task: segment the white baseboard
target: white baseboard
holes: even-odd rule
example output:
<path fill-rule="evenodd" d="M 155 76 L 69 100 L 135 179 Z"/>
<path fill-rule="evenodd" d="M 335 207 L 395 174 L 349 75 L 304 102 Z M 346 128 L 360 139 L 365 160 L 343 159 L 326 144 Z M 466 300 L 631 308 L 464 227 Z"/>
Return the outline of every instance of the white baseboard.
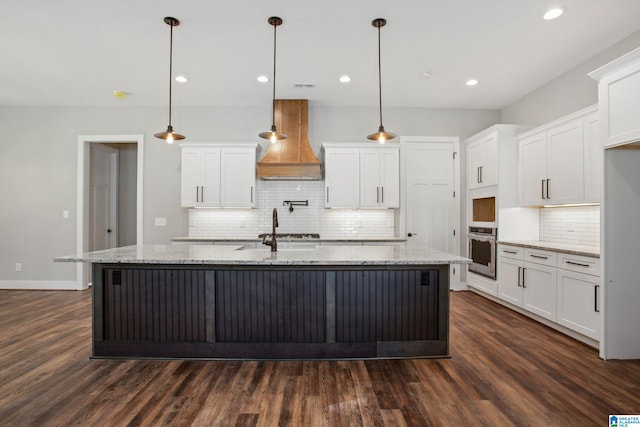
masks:
<path fill-rule="evenodd" d="M 80 290 L 77 281 L 66 281 L 44 280 L 0 280 L 0 289 L 13 290 Z"/>

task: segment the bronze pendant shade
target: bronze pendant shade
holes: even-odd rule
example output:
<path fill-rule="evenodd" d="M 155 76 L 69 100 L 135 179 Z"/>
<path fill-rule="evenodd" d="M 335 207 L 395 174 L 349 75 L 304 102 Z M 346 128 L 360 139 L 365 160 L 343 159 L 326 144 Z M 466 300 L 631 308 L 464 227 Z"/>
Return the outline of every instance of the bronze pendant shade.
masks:
<path fill-rule="evenodd" d="M 377 18 L 372 21 L 372 26 L 378 29 L 378 63 L 379 97 L 379 112 L 380 124 L 377 132 L 371 134 L 367 136 L 367 139 L 377 141 L 382 144 L 388 140 L 392 139 L 396 137 L 396 135 L 390 132 L 385 131 L 382 120 L 382 95 L 381 72 L 381 67 L 380 28 L 386 25 L 386 20 L 382 18 Z"/>
<path fill-rule="evenodd" d="M 154 134 L 154 137 L 165 140 L 170 144 L 177 140 L 185 139 L 185 136 L 174 132 L 171 122 L 172 106 L 172 61 L 173 39 L 173 27 L 178 26 L 180 23 L 178 19 L 171 17 L 165 17 L 164 22 L 170 26 L 170 46 L 169 87 L 169 123 L 166 131 Z"/>
<path fill-rule="evenodd" d="M 282 19 L 276 16 L 268 18 L 268 23 L 273 26 L 274 30 L 273 57 L 273 84 L 272 107 L 272 125 L 269 131 L 259 133 L 259 137 L 266 139 L 269 139 L 272 144 L 276 143 L 279 140 L 287 139 L 289 135 L 278 131 L 275 125 L 275 99 L 276 77 L 276 47 L 277 43 L 276 34 L 277 27 L 283 23 Z"/>

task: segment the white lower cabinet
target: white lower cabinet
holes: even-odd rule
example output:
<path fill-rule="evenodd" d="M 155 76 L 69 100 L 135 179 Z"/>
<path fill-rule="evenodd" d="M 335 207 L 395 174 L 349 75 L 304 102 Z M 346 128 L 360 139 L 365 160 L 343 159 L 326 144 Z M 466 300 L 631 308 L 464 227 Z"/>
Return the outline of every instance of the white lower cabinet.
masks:
<path fill-rule="evenodd" d="M 500 245 L 498 261 L 498 297 L 510 303 L 550 320 L 556 321 L 556 294 L 555 290 L 556 278 L 555 264 L 556 254 L 552 252 Z M 548 265 L 553 263 L 553 267 Z"/>
<path fill-rule="evenodd" d="M 557 297 L 558 301 L 557 314 L 557 320 L 560 324 L 595 340 L 599 340 L 600 334 L 600 290 L 599 259 L 584 257 L 565 257 L 559 261 L 557 284 Z"/>
<path fill-rule="evenodd" d="M 561 325 L 594 340 L 599 341 L 599 315 L 600 295 L 599 258 L 571 255 L 544 250 L 525 248 L 500 244 L 498 250 L 498 276 L 497 295 L 501 300 Z"/>

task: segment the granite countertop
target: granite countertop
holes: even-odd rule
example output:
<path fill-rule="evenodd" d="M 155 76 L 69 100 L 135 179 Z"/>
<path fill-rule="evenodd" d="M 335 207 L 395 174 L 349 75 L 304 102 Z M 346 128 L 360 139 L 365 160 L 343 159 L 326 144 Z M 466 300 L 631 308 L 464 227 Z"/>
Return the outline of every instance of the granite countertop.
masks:
<path fill-rule="evenodd" d="M 521 241 L 499 240 L 498 243 L 503 244 L 527 248 L 540 249 L 553 251 L 596 258 L 600 258 L 600 247 L 567 244 L 563 243 L 542 241 Z"/>
<path fill-rule="evenodd" d="M 406 238 L 396 237 L 382 237 L 378 238 L 366 237 L 331 237 L 309 238 L 296 238 L 278 237 L 276 240 L 286 242 L 365 242 L 405 242 Z M 195 237 L 184 236 L 170 239 L 175 242 L 261 242 L 263 239 L 256 237 L 248 237 L 244 238 L 240 237 Z"/>
<path fill-rule="evenodd" d="M 467 264 L 472 261 L 467 258 L 427 248 L 407 248 L 403 246 L 340 246 L 291 249 L 282 249 L 275 253 L 270 253 L 270 248 L 250 249 L 232 246 L 174 245 L 151 245 L 129 246 L 55 258 L 55 262 L 70 262 L 145 264 L 225 265 L 361 265 L 404 265 Z"/>

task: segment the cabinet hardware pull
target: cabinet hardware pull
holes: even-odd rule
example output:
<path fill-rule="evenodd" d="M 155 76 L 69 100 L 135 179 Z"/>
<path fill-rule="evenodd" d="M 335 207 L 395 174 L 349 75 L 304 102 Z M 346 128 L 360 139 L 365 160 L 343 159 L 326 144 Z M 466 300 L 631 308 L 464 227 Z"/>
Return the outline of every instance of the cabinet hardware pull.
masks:
<path fill-rule="evenodd" d="M 567 260 L 566 263 L 572 265 L 584 267 L 589 267 L 589 264 L 587 264 L 571 261 Z"/>
<path fill-rule="evenodd" d="M 253 203 L 253 192 L 254 188 L 252 185 L 250 188 L 250 202 Z"/>
<path fill-rule="evenodd" d="M 522 287 L 525 288 L 526 288 L 525 277 L 525 272 L 526 268 L 523 267 L 522 270 Z"/>
<path fill-rule="evenodd" d="M 503 252 L 506 253 L 513 254 L 517 254 L 517 251 L 503 249 Z"/>
<path fill-rule="evenodd" d="M 478 183 L 482 182 L 480 180 L 480 167 L 477 167 L 477 183 Z"/>
<path fill-rule="evenodd" d="M 600 312 L 599 307 L 599 302 L 598 298 L 599 290 L 600 285 L 595 285 L 594 288 L 594 311 L 596 312 Z"/>
<path fill-rule="evenodd" d="M 204 186 L 201 186 L 201 195 L 200 199 L 202 199 L 199 201 L 204 202 Z"/>
<path fill-rule="evenodd" d="M 483 166 L 481 166 L 479 167 L 480 173 L 480 183 L 483 183 Z"/>
<path fill-rule="evenodd" d="M 380 203 L 380 187 L 376 187 L 377 193 L 377 198 L 376 202 L 379 203 Z"/>
<path fill-rule="evenodd" d="M 517 286 L 520 287 L 521 285 L 521 273 L 522 267 L 519 266 L 518 269 L 518 277 Z"/>
<path fill-rule="evenodd" d="M 551 199 L 549 191 L 549 185 L 550 179 L 546 179 L 546 191 L 547 195 L 546 199 Z"/>
<path fill-rule="evenodd" d="M 383 186 L 379 187 L 381 188 L 381 203 L 384 203 L 384 188 Z"/>
<path fill-rule="evenodd" d="M 544 183 L 545 179 L 541 180 L 541 198 L 544 199 L 546 198 L 544 192 Z"/>
<path fill-rule="evenodd" d="M 200 202 L 199 197 L 199 186 L 197 186 L 196 189 L 196 201 L 197 203 Z"/>
<path fill-rule="evenodd" d="M 534 254 L 530 254 L 530 257 L 541 259 L 546 259 L 544 260 L 548 259 L 548 256 L 543 256 Z"/>
<path fill-rule="evenodd" d="M 329 200 L 329 188 L 327 185 L 326 192 L 326 201 L 328 204 Z"/>

